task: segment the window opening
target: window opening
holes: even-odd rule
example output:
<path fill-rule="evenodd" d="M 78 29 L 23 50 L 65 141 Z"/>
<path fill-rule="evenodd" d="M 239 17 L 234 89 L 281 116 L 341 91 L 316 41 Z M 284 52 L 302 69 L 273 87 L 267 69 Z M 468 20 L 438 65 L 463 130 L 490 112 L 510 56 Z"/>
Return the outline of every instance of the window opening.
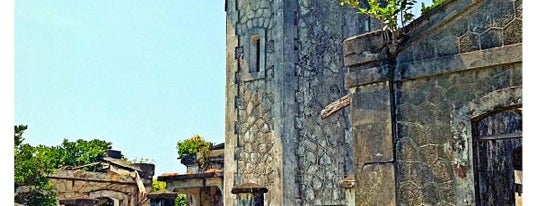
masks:
<path fill-rule="evenodd" d="M 260 44 L 260 36 L 258 35 L 253 35 L 250 39 L 250 65 L 249 72 L 251 73 L 260 71 L 260 62 L 261 64 L 260 57 L 261 53 Z"/>

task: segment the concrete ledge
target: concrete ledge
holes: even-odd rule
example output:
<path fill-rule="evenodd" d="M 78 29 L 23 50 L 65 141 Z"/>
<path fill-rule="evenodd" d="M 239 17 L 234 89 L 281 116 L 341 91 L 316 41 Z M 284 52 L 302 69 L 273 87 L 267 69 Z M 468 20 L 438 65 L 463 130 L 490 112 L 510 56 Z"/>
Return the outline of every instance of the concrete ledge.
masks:
<path fill-rule="evenodd" d="M 232 194 L 245 193 L 267 193 L 268 191 L 268 189 L 257 184 L 253 183 L 243 183 L 245 184 L 238 185 L 232 188 Z"/>
<path fill-rule="evenodd" d="M 349 67 L 351 66 L 369 64 L 379 62 L 383 59 L 382 50 L 385 46 L 385 42 L 382 30 L 377 30 L 372 32 L 366 33 L 346 39 L 343 43 L 344 62 L 344 66 Z"/>
<path fill-rule="evenodd" d="M 151 199 L 164 198 L 169 199 L 175 199 L 178 195 L 178 193 L 169 191 L 167 190 L 162 190 L 160 191 L 152 192 L 148 194 L 147 193 L 147 197 Z"/>
<path fill-rule="evenodd" d="M 389 68 L 385 66 L 380 66 L 378 67 L 374 67 L 366 69 L 358 70 L 353 70 L 349 69 L 349 72 L 345 74 L 345 86 L 346 88 L 350 88 L 359 86 L 369 84 L 386 81 L 389 79 Z"/>
<path fill-rule="evenodd" d="M 206 173 L 186 174 L 181 175 L 165 176 L 161 176 L 157 177 L 158 182 L 159 181 L 163 181 L 167 182 L 184 180 L 195 179 L 203 179 L 217 177 L 223 177 L 223 174 L 221 173 L 214 173 L 210 172 L 212 173 Z"/>
<path fill-rule="evenodd" d="M 475 69 L 492 66 L 522 62 L 522 43 L 510 45 L 483 50 L 469 52 L 441 58 L 430 59 L 414 62 L 404 62 L 397 64 L 395 75 L 395 80 L 399 81 L 445 74 L 467 70 Z"/>
<path fill-rule="evenodd" d="M 136 184 L 134 178 L 127 175 L 121 175 L 113 173 L 109 173 L 91 172 L 80 170 L 58 170 L 54 173 L 47 176 L 50 178 L 55 179 L 80 180 L 83 181 L 106 182 L 122 184 Z"/>

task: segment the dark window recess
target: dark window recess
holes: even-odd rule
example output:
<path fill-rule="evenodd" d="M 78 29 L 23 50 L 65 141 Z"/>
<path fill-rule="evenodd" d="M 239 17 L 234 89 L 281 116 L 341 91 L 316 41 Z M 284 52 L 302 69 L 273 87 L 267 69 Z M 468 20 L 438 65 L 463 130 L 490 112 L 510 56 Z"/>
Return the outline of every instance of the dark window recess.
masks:
<path fill-rule="evenodd" d="M 251 73 L 260 71 L 260 57 L 261 53 L 260 48 L 260 37 L 259 35 L 255 35 L 251 37 L 250 42 L 250 65 L 249 72 Z"/>

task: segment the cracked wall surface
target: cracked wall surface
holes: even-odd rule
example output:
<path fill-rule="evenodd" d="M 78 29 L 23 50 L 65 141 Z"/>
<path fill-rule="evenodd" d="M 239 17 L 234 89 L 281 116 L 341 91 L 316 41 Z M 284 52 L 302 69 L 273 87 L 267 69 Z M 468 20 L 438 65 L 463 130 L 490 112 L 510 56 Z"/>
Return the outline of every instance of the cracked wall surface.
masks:
<path fill-rule="evenodd" d="M 139 193 L 137 184 L 134 177 L 110 173 L 110 174 L 94 172 L 90 172 L 79 170 L 58 170 L 57 172 L 49 177 L 52 183 L 53 183 L 58 195 L 58 199 L 66 199 L 86 197 L 94 198 L 103 197 L 109 197 L 118 200 L 120 206 L 128 206 L 141 203 L 141 205 L 149 205 L 149 201 L 141 202 L 143 198 Z"/>
<path fill-rule="evenodd" d="M 268 188 L 268 192 L 265 196 L 265 205 L 303 205 L 344 204 L 345 200 L 344 190 L 339 187 L 339 181 L 352 174 L 353 168 L 352 138 L 350 132 L 349 110 L 345 110 L 336 115 L 322 120 L 319 115 L 323 107 L 348 94 L 342 82 L 345 73 L 342 56 L 342 42 L 347 37 L 368 31 L 371 26 L 368 19 L 357 15 L 355 11 L 339 6 L 337 1 L 290 0 L 270 1 L 228 0 L 226 4 L 227 20 L 226 138 L 225 187 L 226 204 L 232 204 L 236 201 L 230 192 L 233 186 L 249 182 L 255 183 Z M 252 68 L 256 48 L 261 48 L 257 70 Z M 258 46 L 254 45 L 258 38 L 260 42 Z"/>
<path fill-rule="evenodd" d="M 397 144 L 398 167 L 400 176 L 399 183 L 399 189 L 401 205 L 417 205 L 421 204 L 436 205 L 456 205 L 455 174 L 457 166 L 455 159 L 457 151 L 457 143 L 453 138 L 450 110 L 463 106 L 466 103 L 482 97 L 494 91 L 515 86 L 521 86 L 521 79 L 522 65 L 520 64 L 496 66 L 481 70 L 471 71 L 430 79 L 422 79 L 403 83 L 400 88 L 401 93 L 398 104 L 398 110 L 402 115 L 397 122 L 400 139 Z"/>
<path fill-rule="evenodd" d="M 345 64 L 349 70 L 345 80 L 352 93 L 351 110 L 355 153 L 356 205 L 475 205 L 479 203 L 475 192 L 474 171 L 483 171 L 482 167 L 474 165 L 472 122 L 486 115 L 506 109 L 522 108 L 522 2 L 518 0 L 487 0 L 481 1 L 455 0 L 445 2 L 404 28 L 407 33 L 393 60 L 379 55 L 385 43 L 379 31 L 349 38 L 344 42 Z M 494 165 L 499 168 L 506 167 L 502 172 L 509 172 L 510 165 Z M 510 159 L 511 154 L 507 152 L 498 159 Z M 374 54 L 370 59 L 363 53 Z M 510 140 L 517 137 L 504 137 Z M 507 183 L 510 176 L 505 176 Z"/>
<path fill-rule="evenodd" d="M 297 85 L 295 93 L 295 100 L 297 107 L 295 125 L 297 132 L 297 143 L 298 147 L 296 151 L 298 168 L 296 174 L 296 181 L 299 185 L 298 193 L 301 198 L 297 200 L 297 204 L 308 205 L 321 205 L 344 204 L 345 200 L 344 190 L 339 187 L 339 182 L 349 175 L 353 175 L 353 162 L 352 141 L 350 129 L 349 111 L 346 109 L 326 119 L 321 119 L 319 115 L 324 107 L 348 93 L 343 84 L 343 79 L 345 71 L 343 67 L 342 40 L 349 36 L 363 33 L 369 30 L 369 22 L 366 18 L 356 15 L 354 11 L 344 10 L 336 3 L 329 1 L 298 0 L 297 31 L 297 50 L 296 77 Z"/>
<path fill-rule="evenodd" d="M 376 44 L 368 38 L 375 38 L 376 33 L 349 38 L 345 43 L 345 64 L 350 68 L 346 80 L 352 92 L 352 120 L 356 157 L 357 172 L 356 205 L 365 205 L 369 202 L 379 202 L 392 199 L 387 205 L 475 205 L 474 168 L 472 149 L 472 121 L 480 116 L 506 108 L 521 107 L 522 77 L 522 62 L 521 1 L 501 0 L 472 1 L 468 0 L 455 0 L 446 2 L 406 27 L 407 35 L 393 63 L 382 62 L 375 66 L 368 66 L 361 53 L 370 41 L 375 49 L 382 48 L 382 44 Z M 378 180 L 391 181 L 395 184 L 365 184 L 368 188 L 360 187 L 361 182 L 373 182 Z M 386 174 L 384 178 L 371 174 Z M 393 148 L 385 148 L 386 145 L 393 145 Z"/>
<path fill-rule="evenodd" d="M 447 70 L 456 70 L 466 64 L 459 65 L 449 64 L 441 66 L 435 60 L 441 61 L 455 55 L 482 51 L 499 52 L 499 48 L 507 48 L 508 53 L 518 54 L 517 49 L 509 46 L 522 43 L 521 25 L 522 25 L 521 1 L 497 0 L 477 2 L 473 7 L 460 11 L 461 15 L 446 23 L 442 26 L 412 42 L 398 57 L 403 79 L 397 84 L 397 111 L 400 115 L 397 120 L 398 136 L 397 146 L 398 194 L 400 205 L 448 205 L 469 204 L 473 201 L 472 186 L 459 184 L 458 178 L 468 179 L 472 172 L 471 160 L 466 156 L 464 162 L 464 171 L 460 170 L 461 142 L 455 139 L 452 111 L 495 91 L 513 87 L 522 86 L 522 63 L 512 59 L 519 59 L 515 56 L 501 55 L 485 67 L 443 74 Z M 470 56 L 469 61 L 488 60 L 486 56 Z M 419 77 L 420 73 L 428 77 Z M 511 63 L 503 65 L 502 61 Z M 406 74 L 410 79 L 404 80 Z M 474 180 L 464 180 L 468 183 Z M 463 0 L 452 4 L 462 3 Z"/>

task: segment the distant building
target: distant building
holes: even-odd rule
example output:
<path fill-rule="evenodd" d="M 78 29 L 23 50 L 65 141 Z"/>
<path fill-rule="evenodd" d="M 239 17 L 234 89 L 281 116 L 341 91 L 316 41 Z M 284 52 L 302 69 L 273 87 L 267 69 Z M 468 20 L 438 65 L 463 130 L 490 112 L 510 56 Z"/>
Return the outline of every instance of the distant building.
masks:
<path fill-rule="evenodd" d="M 204 205 L 219 206 L 223 205 L 223 196 L 222 192 L 223 186 L 224 151 L 224 143 L 223 143 L 212 146 L 207 158 L 205 161 L 207 161 L 205 168 L 202 168 L 199 162 L 201 156 L 199 153 L 195 155 L 189 155 L 181 160 L 181 163 L 187 167 L 187 174 L 166 173 L 158 177 L 156 180 L 166 182 L 166 190 L 179 193 L 187 194 L 191 206 L 192 205 Z"/>
<path fill-rule="evenodd" d="M 81 205 L 88 206 L 98 205 L 129 206 L 137 205 L 144 206 L 149 206 L 147 195 L 151 190 L 155 166 L 153 164 L 139 163 L 133 164 L 121 159 L 121 152 L 110 150 L 107 154 L 101 161 L 77 167 L 68 167 L 57 170 L 54 174 L 49 175 L 49 178 L 54 185 L 58 195 L 59 204 L 67 206 Z M 91 171 L 84 170 L 88 169 Z"/>

